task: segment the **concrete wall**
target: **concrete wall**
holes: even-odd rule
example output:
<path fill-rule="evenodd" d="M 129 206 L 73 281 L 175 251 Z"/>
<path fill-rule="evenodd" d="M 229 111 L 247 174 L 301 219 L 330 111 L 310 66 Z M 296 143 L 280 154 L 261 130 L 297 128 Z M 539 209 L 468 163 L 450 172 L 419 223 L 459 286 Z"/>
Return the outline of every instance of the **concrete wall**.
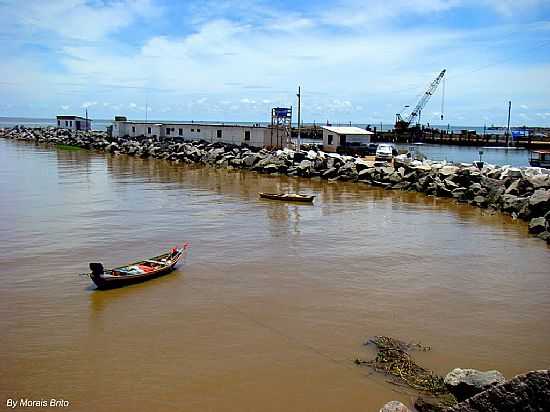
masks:
<path fill-rule="evenodd" d="M 327 152 L 336 152 L 337 148 L 339 144 L 339 135 L 333 132 L 323 129 L 323 150 Z M 329 136 L 332 136 L 332 140 L 331 144 L 329 144 Z"/>
<path fill-rule="evenodd" d="M 58 128 L 68 129 L 72 130 L 86 130 L 86 119 L 84 118 L 66 119 L 57 119 L 56 117 L 56 124 Z M 91 127 L 92 121 L 88 119 L 88 130 L 91 130 Z M 77 126 L 77 122 L 81 123 L 80 124 L 80 128 L 78 129 Z"/>
<path fill-rule="evenodd" d="M 340 139 L 341 135 L 323 128 L 323 150 L 329 152 L 336 152 L 338 147 L 340 147 Z M 359 143 L 363 145 L 369 144 L 371 140 L 371 135 L 367 135 L 359 134 L 361 135 L 346 134 L 346 144 L 355 143 Z M 329 136 L 332 136 L 332 144 L 329 144 Z"/>

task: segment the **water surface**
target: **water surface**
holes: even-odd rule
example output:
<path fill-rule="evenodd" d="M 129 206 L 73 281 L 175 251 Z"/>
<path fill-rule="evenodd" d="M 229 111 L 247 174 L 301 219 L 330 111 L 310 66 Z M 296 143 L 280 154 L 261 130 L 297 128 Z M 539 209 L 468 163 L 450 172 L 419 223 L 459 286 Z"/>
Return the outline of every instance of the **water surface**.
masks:
<path fill-rule="evenodd" d="M 447 200 L 411 193 L 386 191 L 359 184 L 319 181 L 177 165 L 157 160 L 147 160 L 0 140 L 0 298 L 1 354 L 0 397 L 61 398 L 70 400 L 72 410 L 197 411 L 377 411 L 384 402 L 397 398 L 408 404 L 413 396 L 352 362 L 356 357 L 369 358 L 374 353 L 361 344 L 370 336 L 382 334 L 429 344 L 434 351 L 416 355 L 420 363 L 442 374 L 457 366 L 501 370 L 506 376 L 547 367 L 550 362 L 550 331 L 545 326 L 550 316 L 549 250 L 544 242 L 527 236 L 525 223 Z M 169 275 L 143 284 L 112 291 L 96 291 L 88 279 L 76 276 L 92 261 L 101 261 L 108 267 L 156 254 L 188 239 L 193 245 L 188 265 Z M 315 205 L 294 205 L 257 199 L 259 191 L 288 191 L 316 194 Z"/>

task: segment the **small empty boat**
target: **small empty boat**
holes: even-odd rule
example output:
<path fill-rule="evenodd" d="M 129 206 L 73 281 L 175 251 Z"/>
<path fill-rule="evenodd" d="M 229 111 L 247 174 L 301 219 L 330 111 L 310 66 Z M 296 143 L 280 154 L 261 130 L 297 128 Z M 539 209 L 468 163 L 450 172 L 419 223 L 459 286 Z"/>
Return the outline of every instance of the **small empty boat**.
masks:
<path fill-rule="evenodd" d="M 91 273 L 87 274 L 97 286 L 100 289 L 107 289 L 116 288 L 149 280 L 164 275 L 173 271 L 177 263 L 181 260 L 185 260 L 189 249 L 189 243 L 186 242 L 181 248 L 175 247 L 169 252 L 147 259 L 139 261 L 123 266 L 107 270 L 104 269 L 102 263 L 89 263 Z"/>
<path fill-rule="evenodd" d="M 284 193 L 278 193 L 280 194 L 272 193 L 266 193 L 260 192 L 259 195 L 262 198 L 274 200 L 285 201 L 302 202 L 309 203 L 313 202 L 315 196 L 309 195 L 292 194 Z"/>

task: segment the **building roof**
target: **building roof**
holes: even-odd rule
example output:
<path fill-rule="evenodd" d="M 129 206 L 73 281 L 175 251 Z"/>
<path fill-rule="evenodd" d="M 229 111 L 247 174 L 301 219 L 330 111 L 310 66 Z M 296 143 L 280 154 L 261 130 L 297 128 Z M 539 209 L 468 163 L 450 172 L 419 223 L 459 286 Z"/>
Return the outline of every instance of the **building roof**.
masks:
<path fill-rule="evenodd" d="M 357 127 L 348 126 L 344 127 L 322 126 L 321 125 L 322 128 L 339 135 L 373 135 L 374 133 L 358 127 Z"/>
<path fill-rule="evenodd" d="M 77 119 L 86 121 L 86 118 L 80 116 L 68 115 L 59 115 L 55 117 L 60 120 L 73 120 Z M 91 121 L 91 119 L 88 119 L 88 121 Z"/>
<path fill-rule="evenodd" d="M 121 121 L 115 120 L 116 123 L 124 123 L 130 125 L 151 125 L 158 126 L 175 128 L 179 126 L 195 126 L 202 127 L 200 126 L 208 127 L 206 126 L 225 127 L 230 127 L 253 128 L 266 128 L 271 126 L 269 125 L 263 125 L 259 123 L 249 124 L 222 123 L 212 122 L 214 123 L 198 122 L 172 122 L 172 121 L 165 123 L 154 123 L 142 121 L 135 121 L 129 120 Z"/>

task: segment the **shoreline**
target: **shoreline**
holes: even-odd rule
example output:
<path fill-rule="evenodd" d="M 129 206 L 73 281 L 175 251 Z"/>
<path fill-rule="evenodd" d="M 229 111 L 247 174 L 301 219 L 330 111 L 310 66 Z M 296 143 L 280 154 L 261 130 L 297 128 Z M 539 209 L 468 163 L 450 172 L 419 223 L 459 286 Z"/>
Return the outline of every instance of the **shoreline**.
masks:
<path fill-rule="evenodd" d="M 340 180 L 366 184 L 390 190 L 416 191 L 431 196 L 454 199 L 458 202 L 494 211 L 498 211 L 529 222 L 529 232 L 550 244 L 550 171 L 538 168 L 485 165 L 480 169 L 472 164 L 412 160 L 396 157 L 393 165 L 376 166 L 360 158 L 313 150 L 297 152 L 290 150 L 270 150 L 202 141 L 180 141 L 176 139 L 112 138 L 105 132 L 78 132 L 54 128 L 35 128 L 15 127 L 0 130 L 0 136 L 5 139 L 57 144 L 145 158 L 149 157 L 181 163 L 209 165 L 220 168 L 249 170 L 260 173 L 324 179 L 335 182 Z"/>

